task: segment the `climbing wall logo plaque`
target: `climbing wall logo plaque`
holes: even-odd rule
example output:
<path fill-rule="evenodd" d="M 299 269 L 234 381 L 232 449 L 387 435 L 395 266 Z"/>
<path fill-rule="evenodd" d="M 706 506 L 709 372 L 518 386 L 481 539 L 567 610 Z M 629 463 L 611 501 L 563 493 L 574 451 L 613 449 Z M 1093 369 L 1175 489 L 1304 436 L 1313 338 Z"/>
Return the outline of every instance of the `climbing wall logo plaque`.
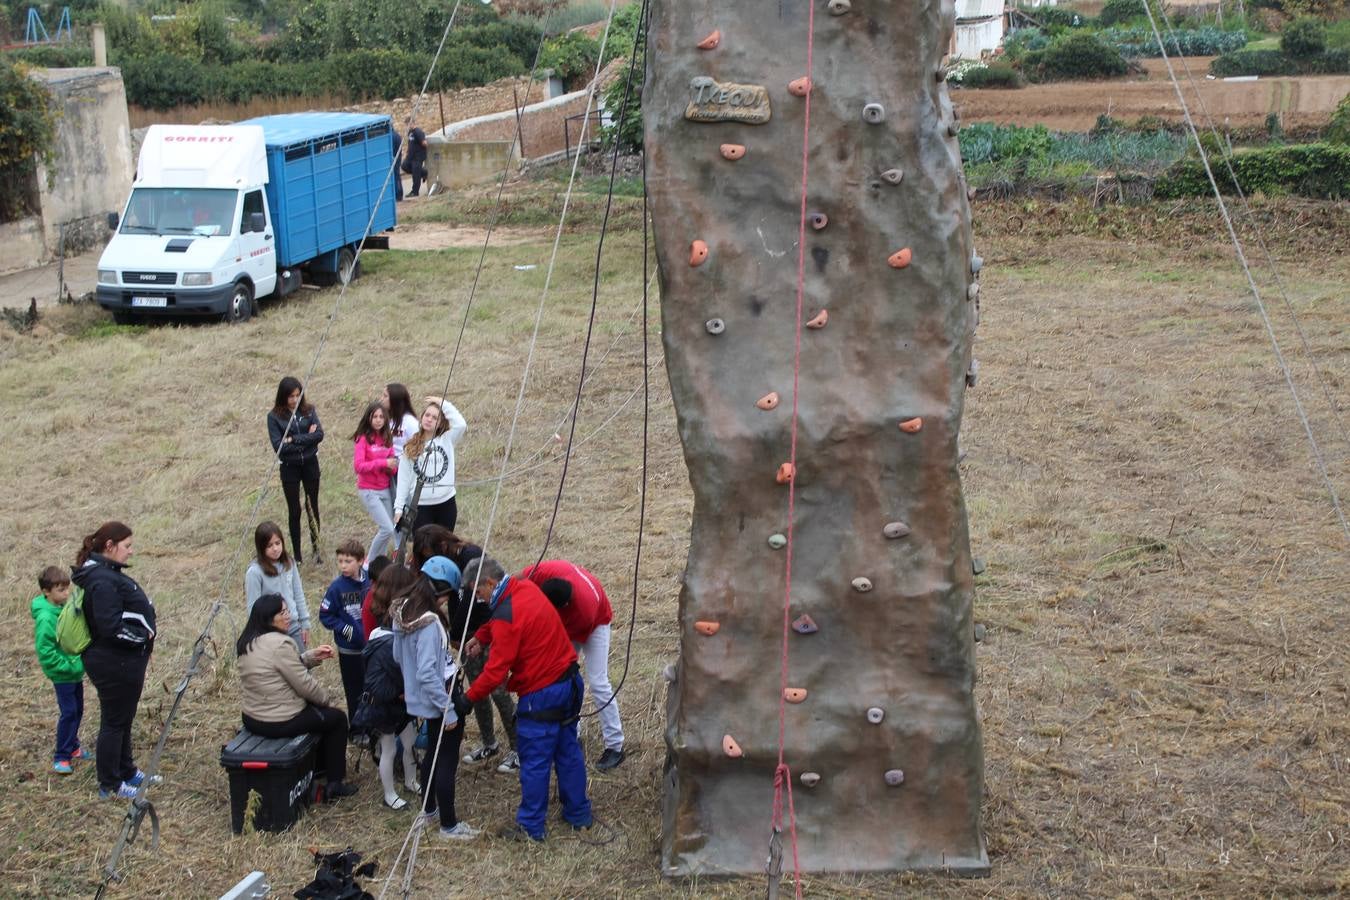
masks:
<path fill-rule="evenodd" d="M 687 120 L 700 123 L 733 122 L 748 124 L 764 124 L 770 121 L 771 111 L 769 96 L 766 87 L 758 85 L 719 82 L 708 76 L 696 76 L 690 80 L 690 99 L 684 115 Z"/>

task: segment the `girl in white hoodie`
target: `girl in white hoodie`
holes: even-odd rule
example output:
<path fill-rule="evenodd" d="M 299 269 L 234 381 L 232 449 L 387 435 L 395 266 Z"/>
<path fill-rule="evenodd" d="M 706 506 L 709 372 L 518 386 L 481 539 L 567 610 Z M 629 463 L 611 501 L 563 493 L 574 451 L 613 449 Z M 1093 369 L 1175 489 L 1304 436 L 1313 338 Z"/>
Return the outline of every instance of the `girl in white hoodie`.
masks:
<path fill-rule="evenodd" d="M 420 419 L 420 430 L 408 440 L 399 459 L 396 495 L 394 507 L 396 526 L 411 508 L 414 490 L 420 478 L 422 487 L 414 517 L 414 530 L 428 524 L 437 524 L 453 531 L 457 520 L 455 477 L 455 448 L 467 429 L 467 422 L 455 406 L 447 400 L 427 404 Z"/>

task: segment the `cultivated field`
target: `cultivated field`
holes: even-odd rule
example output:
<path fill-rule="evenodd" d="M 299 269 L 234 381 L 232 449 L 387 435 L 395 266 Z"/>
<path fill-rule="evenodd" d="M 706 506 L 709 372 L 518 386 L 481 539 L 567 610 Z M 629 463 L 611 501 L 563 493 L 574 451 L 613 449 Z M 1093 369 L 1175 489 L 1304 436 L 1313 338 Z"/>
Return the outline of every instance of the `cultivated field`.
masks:
<path fill-rule="evenodd" d="M 986 826 L 991 878 L 808 876 L 807 896 L 1306 896 L 1350 890 L 1350 741 L 1346 549 L 1265 336 L 1209 206 L 1119 208 L 1021 203 L 978 206 L 976 227 L 985 260 L 980 385 L 968 396 L 963 443 L 974 552 L 987 560 L 976 608 L 989 633 L 978 649 L 987 770 Z M 226 782 L 215 758 L 238 722 L 231 647 L 242 613 L 242 561 L 233 557 L 270 462 L 262 422 L 280 374 L 304 374 L 338 296 L 307 291 L 240 327 L 113 328 L 94 309 L 55 308 L 37 337 L 0 333 L 0 394 L 14 424 L 0 438 L 11 486 L 0 502 L 12 539 L 0 565 L 10 624 L 0 636 L 0 782 L 5 851 L 0 858 L 0 895 L 35 897 L 88 895 L 126 807 L 96 800 L 90 766 L 65 779 L 47 774 L 54 702 L 32 656 L 27 607 L 41 566 L 73 559 L 78 538 L 105 518 L 125 518 L 138 532 L 134 573 L 160 605 L 162 634 L 136 728 L 139 757 L 147 755 L 204 612 L 223 589 L 231 611 L 216 634 L 219 657 L 192 687 L 165 757 L 166 784 L 151 791 L 165 828 L 158 853 L 137 844 L 114 897 L 213 897 L 256 866 L 287 896 L 313 874 L 307 847 L 354 847 L 387 866 L 409 821 L 383 808 L 368 759 L 354 800 L 313 811 L 288 835 L 229 835 Z M 605 257 L 592 366 L 575 452 L 551 554 L 583 560 L 606 581 L 620 617 L 611 669 L 617 680 L 631 636 L 631 670 L 619 699 L 629 736 L 629 761 L 591 783 L 603 847 L 557 832 L 545 845 L 424 843 L 415 895 L 552 897 L 763 896 L 764 881 L 666 883 L 657 874 L 665 664 L 675 656 L 676 607 L 691 502 L 663 372 L 653 295 L 650 493 L 634 629 L 628 629 L 641 452 L 640 234 L 635 200 L 621 197 Z M 373 532 L 355 500 L 347 438 L 361 408 L 390 379 L 429 393 L 442 385 L 478 250 L 461 248 L 372 254 L 342 305 L 309 388 L 327 427 L 322 498 L 327 543 Z M 565 236 L 490 546 L 510 566 L 538 555 L 559 480 L 559 426 L 575 389 L 601 197 L 576 198 L 577 227 Z M 483 537 L 551 238 L 493 248 L 450 387 L 470 423 L 460 464 L 462 532 Z M 1335 396 L 1343 400 L 1350 369 L 1345 292 L 1350 214 L 1343 205 L 1257 203 L 1287 288 Z M 483 827 L 507 820 L 518 797 L 513 778 L 462 766 L 460 815 Z M 539 228 L 555 213 L 554 186 L 525 185 L 509 194 L 512 228 Z M 409 205 L 412 217 L 465 226 L 482 225 L 482 197 Z M 1311 410 L 1345 494 L 1347 452 L 1320 400 Z M 332 573 L 307 563 L 303 572 L 313 607 Z M 263 514 L 281 519 L 285 505 L 271 480 Z M 91 741 L 99 717 L 91 689 L 84 736 Z M 763 785 L 766 843 L 772 786 Z"/>

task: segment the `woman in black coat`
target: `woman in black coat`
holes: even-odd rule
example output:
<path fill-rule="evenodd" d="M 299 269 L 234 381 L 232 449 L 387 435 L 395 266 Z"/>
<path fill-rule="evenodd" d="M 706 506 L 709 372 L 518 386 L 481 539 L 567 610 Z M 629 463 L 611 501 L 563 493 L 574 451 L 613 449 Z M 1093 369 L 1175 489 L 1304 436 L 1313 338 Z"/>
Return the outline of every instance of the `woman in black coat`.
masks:
<path fill-rule="evenodd" d="M 386 806 L 397 811 L 408 805 L 396 792 L 394 778 L 394 766 L 397 743 L 402 742 L 405 788 L 415 795 L 420 794 L 414 750 L 418 726 L 408 713 L 403 701 L 403 680 L 401 671 L 393 653 L 393 635 L 389 623 L 389 608 L 393 599 L 404 596 L 417 580 L 415 574 L 404 566 L 390 565 L 381 574 L 371 595 L 371 613 L 379 624 L 370 634 L 362 651 L 364 670 L 363 692 L 353 718 L 353 725 L 371 729 L 379 735 L 379 772 Z"/>
<path fill-rule="evenodd" d="M 96 745 L 96 764 L 100 798 L 132 799 L 146 775 L 135 765 L 131 744 L 131 732 L 156 634 L 155 608 L 141 587 L 124 572 L 132 552 L 132 530 L 122 522 L 109 521 L 83 540 L 71 580 L 84 591 L 82 609 L 92 638 L 82 657 L 85 670 L 96 690 L 102 715 Z"/>
<path fill-rule="evenodd" d="M 315 562 L 321 561 L 319 550 L 320 513 L 319 502 L 320 471 L 318 457 L 318 446 L 324 438 L 324 432 L 315 408 L 303 394 L 302 384 L 298 379 L 288 376 L 281 379 L 277 390 L 274 407 L 268 414 L 267 421 L 270 442 L 280 461 L 280 476 L 288 510 L 288 524 L 291 541 L 290 547 L 297 565 L 301 562 L 301 538 L 300 529 L 301 507 L 300 491 L 303 486 L 309 510 L 311 543 Z"/>

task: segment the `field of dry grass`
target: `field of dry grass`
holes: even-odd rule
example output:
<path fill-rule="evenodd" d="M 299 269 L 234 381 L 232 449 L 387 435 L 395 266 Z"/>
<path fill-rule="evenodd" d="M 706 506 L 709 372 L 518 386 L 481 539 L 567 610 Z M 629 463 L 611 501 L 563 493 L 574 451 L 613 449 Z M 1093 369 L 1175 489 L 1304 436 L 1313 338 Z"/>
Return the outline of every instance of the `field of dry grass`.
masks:
<path fill-rule="evenodd" d="M 1350 755 L 1346 542 L 1338 529 L 1258 320 L 1208 210 L 1114 209 L 1026 204 L 979 207 L 976 225 L 985 259 L 980 385 L 967 398 L 964 469 L 975 553 L 987 560 L 976 612 L 989 631 L 978 652 L 987 767 L 985 822 L 994 874 L 989 878 L 807 876 L 807 896 L 1300 896 L 1350 891 Z M 33 660 L 27 608 L 41 566 L 73 559 L 78 538 L 104 518 L 125 518 L 138 532 L 134 573 L 159 604 L 162 632 L 135 735 L 144 760 L 209 604 L 224 587 L 234 615 L 222 620 L 216 643 L 226 658 L 242 612 L 242 563 L 229 564 L 269 461 L 262 420 L 280 374 L 304 372 L 337 294 L 304 292 L 243 327 L 109 328 L 93 310 L 59 308 L 36 337 L 0 333 L 0 394 L 17 425 L 0 435 L 12 486 L 0 499 L 12 540 L 0 566 L 10 625 L 0 637 L 0 785 L 6 845 L 0 857 L 0 894 L 33 897 L 88 895 L 125 808 L 96 800 L 91 771 L 61 779 L 46 772 L 55 703 Z M 630 676 L 621 696 L 630 760 L 591 783 L 603 847 L 559 833 L 544 845 L 424 843 L 416 896 L 624 897 L 761 895 L 763 881 L 666 883 L 657 874 L 665 664 L 675 656 L 675 603 L 685 551 L 690 499 L 662 365 L 653 297 L 650 495 Z M 385 865 L 399 848 L 408 818 L 382 809 L 368 759 L 354 800 L 313 811 L 288 835 L 229 836 L 227 787 L 216 754 L 238 723 L 233 669 L 219 660 L 192 687 L 165 757 L 166 784 L 151 793 L 165 826 L 159 853 L 133 847 L 118 897 L 213 897 L 256 866 L 286 895 L 313 875 L 307 847 L 353 847 Z M 420 393 L 440 387 L 477 250 L 374 253 L 346 298 L 309 389 L 327 426 L 322 497 L 327 543 L 373 531 L 356 503 L 345 435 L 383 382 L 402 379 Z M 609 236 L 594 360 L 610 349 L 586 393 L 578 434 L 607 425 L 577 451 L 551 553 L 584 561 L 604 579 L 621 612 L 611 673 L 622 668 L 640 474 L 640 238 L 630 227 Z M 538 553 L 557 483 L 560 450 L 553 437 L 573 393 L 596 238 L 582 223 L 566 236 L 511 466 L 541 463 L 507 482 L 491 545 L 505 563 L 520 565 Z M 497 472 L 548 248 L 544 241 L 492 250 L 450 392 L 470 423 L 460 462 L 461 480 L 489 479 Z M 1287 286 L 1337 398 L 1350 380 L 1345 209 L 1288 203 L 1262 205 Z M 460 815 L 479 826 L 506 821 L 518 797 L 513 778 L 462 766 Z M 488 517 L 489 483 L 461 488 L 462 532 L 479 537 Z M 1344 493 L 1347 453 L 1324 406 L 1312 409 Z M 552 201 L 535 186 L 515 193 L 518 224 L 535 225 Z M 482 204 L 460 198 L 458 207 L 424 205 L 416 216 L 465 224 Z M 305 564 L 306 589 L 315 597 L 333 573 Z M 272 483 L 263 514 L 282 518 L 285 504 Z M 99 718 L 91 690 L 84 735 L 92 739 Z M 596 205 L 583 197 L 578 223 L 594 222 Z M 766 841 L 772 787 L 764 785 Z"/>

